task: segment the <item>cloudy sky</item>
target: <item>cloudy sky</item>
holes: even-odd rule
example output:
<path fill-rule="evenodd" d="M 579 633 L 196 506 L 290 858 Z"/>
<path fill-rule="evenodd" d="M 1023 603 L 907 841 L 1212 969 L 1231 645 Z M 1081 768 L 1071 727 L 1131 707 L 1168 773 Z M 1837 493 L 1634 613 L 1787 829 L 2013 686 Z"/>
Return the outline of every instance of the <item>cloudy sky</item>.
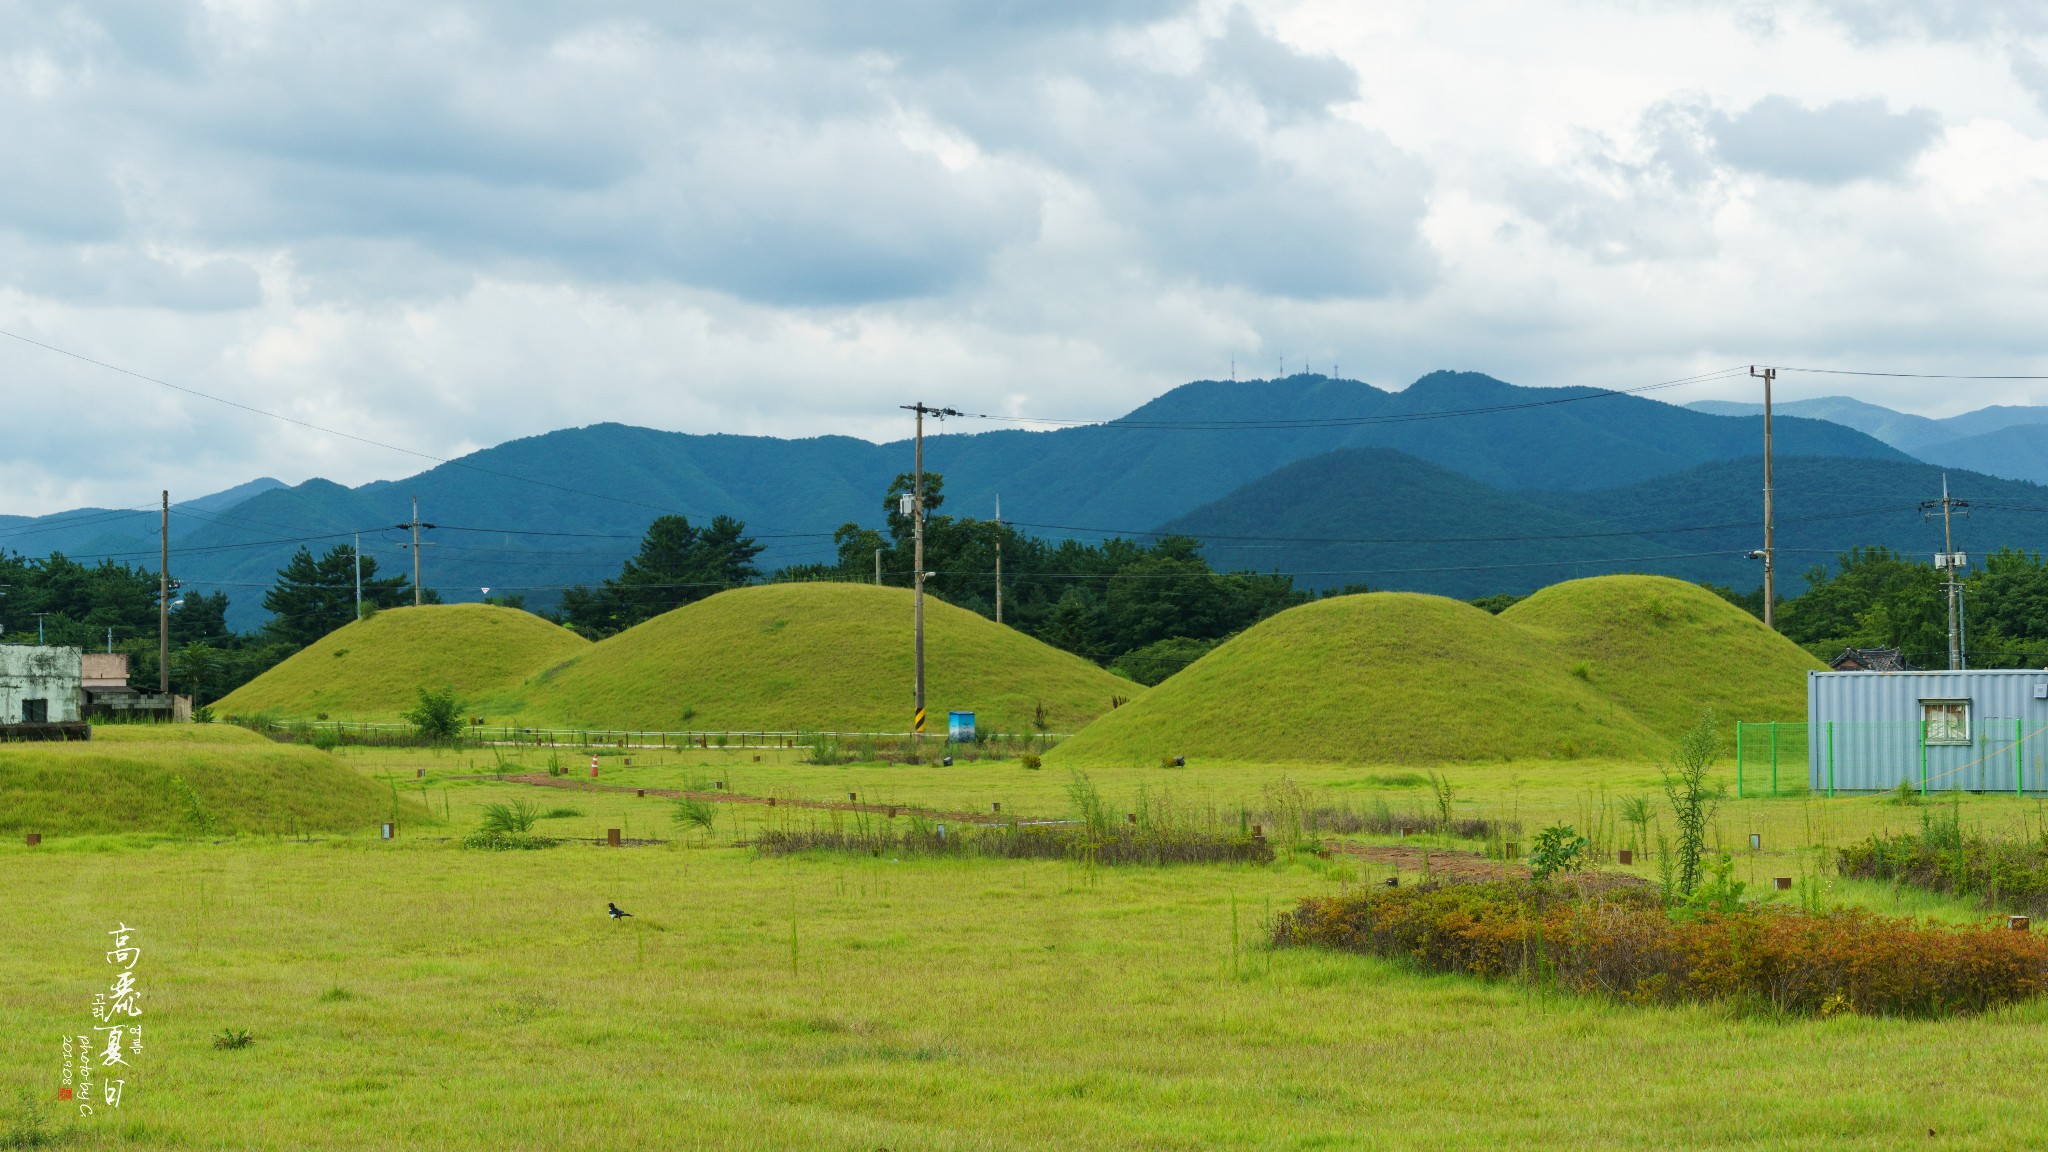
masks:
<path fill-rule="evenodd" d="M 762 0 L 724 5 L 122 0 L 0 3 L 0 331 L 311 423 L 443 456 L 558 427 L 614 420 L 685 431 L 900 436 L 906 400 L 1058 418 L 1109 417 L 1188 379 L 1315 369 L 1395 388 L 1436 367 L 1484 371 L 1519 384 L 1630 387 L 1750 361 L 1916 372 L 2048 374 L 2048 7 L 2035 0 L 1680 0 L 1180 2 L 1169 0 Z M 191 496 L 263 474 L 360 482 L 418 471 L 418 458 L 256 417 L 0 336 L 0 512 L 147 503 L 162 486 Z M 1844 393 L 1937 416 L 1993 403 L 2048 402 L 2048 384 L 1785 379 L 1784 396 Z M 1679 401 L 1744 393 L 1717 384 L 1662 395 Z"/>

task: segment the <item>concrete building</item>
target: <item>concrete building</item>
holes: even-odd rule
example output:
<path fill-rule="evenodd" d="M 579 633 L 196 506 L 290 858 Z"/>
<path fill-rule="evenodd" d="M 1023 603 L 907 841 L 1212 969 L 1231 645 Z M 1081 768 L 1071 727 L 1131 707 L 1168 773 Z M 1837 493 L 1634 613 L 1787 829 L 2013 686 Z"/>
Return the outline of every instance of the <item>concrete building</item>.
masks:
<path fill-rule="evenodd" d="M 0 644 L 0 726 L 64 724 L 81 721 L 84 702 L 81 649 L 69 647 Z"/>
<path fill-rule="evenodd" d="M 1819 794 L 1893 789 L 1903 783 L 1917 791 L 2048 792 L 2048 670 L 1880 671 L 1809 672 L 1808 730 L 1809 788 Z"/>

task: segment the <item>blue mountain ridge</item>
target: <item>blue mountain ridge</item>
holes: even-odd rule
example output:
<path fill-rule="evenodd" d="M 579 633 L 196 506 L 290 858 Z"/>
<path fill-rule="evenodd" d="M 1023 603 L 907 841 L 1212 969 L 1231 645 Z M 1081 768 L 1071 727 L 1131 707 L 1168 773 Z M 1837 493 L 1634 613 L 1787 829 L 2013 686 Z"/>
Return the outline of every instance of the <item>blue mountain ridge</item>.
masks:
<path fill-rule="evenodd" d="M 1237 382 L 1205 380 L 1177 387 L 1112 423 L 1047 430 L 960 431 L 967 421 L 946 421 L 926 440 L 927 467 L 946 476 L 946 512 L 988 517 L 1000 493 L 1005 516 L 1036 535 L 1090 539 L 1156 528 L 1298 461 L 1342 449 L 1389 448 L 1501 492 L 1582 492 L 1653 481 L 1707 463 L 1753 454 L 1762 441 L 1760 418 L 1719 416 L 1591 388 L 1522 388 L 1476 373 L 1437 372 L 1398 392 L 1316 375 Z M 418 495 L 423 518 L 442 527 L 427 533 L 423 580 L 452 601 L 520 590 L 536 605 L 550 603 L 562 587 L 612 576 L 652 517 L 674 511 L 701 520 L 722 512 L 742 519 L 767 548 L 761 562 L 771 567 L 832 557 L 831 531 L 844 522 L 879 525 L 887 483 L 912 464 L 909 441 L 880 444 L 838 435 L 797 439 L 675 432 L 604 423 L 513 440 L 403 479 L 351 488 L 320 480 L 263 491 L 220 511 L 174 510 L 173 572 L 190 589 L 228 591 L 234 627 L 261 622 L 260 598 L 280 565 L 302 544 L 317 551 L 362 534 L 363 548 L 386 572 L 412 564 L 399 525 Z M 108 555 L 154 568 L 154 513 L 104 519 L 63 513 L 0 527 L 0 546 L 37 555 L 58 548 L 80 560 Z M 1780 452 L 1905 462 L 1904 454 L 1866 434 L 1824 421 L 1787 417 L 1776 422 Z M 1269 553 L 1257 568 L 1298 567 L 1285 553 Z"/>

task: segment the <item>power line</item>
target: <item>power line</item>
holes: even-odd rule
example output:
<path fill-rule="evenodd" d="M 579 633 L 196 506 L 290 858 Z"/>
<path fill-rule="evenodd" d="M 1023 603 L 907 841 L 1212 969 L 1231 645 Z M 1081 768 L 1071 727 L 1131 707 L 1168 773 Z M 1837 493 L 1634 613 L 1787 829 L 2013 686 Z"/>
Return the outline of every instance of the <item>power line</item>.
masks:
<path fill-rule="evenodd" d="M 1954 374 L 1908 373 L 1781 366 L 1774 366 L 1776 371 L 1882 378 L 1988 381 L 2033 381 L 2048 380 L 2048 375 L 1976 375 Z"/>

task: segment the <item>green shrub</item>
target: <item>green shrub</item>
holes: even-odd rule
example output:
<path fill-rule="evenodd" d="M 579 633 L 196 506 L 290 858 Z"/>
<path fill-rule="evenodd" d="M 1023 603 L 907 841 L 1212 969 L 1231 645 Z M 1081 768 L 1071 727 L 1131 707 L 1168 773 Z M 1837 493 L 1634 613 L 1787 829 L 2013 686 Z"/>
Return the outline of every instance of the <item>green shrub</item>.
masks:
<path fill-rule="evenodd" d="M 421 738 L 432 741 L 452 741 L 462 730 L 462 706 L 452 689 L 430 690 L 424 687 L 418 687 L 416 706 L 402 714 L 402 718 L 412 725 Z"/>
<path fill-rule="evenodd" d="M 1576 871 L 1583 863 L 1590 842 L 1571 826 L 1559 824 L 1543 829 L 1535 835 L 1529 862 L 1533 878 L 1538 881 L 1546 880 L 1555 873 Z"/>

